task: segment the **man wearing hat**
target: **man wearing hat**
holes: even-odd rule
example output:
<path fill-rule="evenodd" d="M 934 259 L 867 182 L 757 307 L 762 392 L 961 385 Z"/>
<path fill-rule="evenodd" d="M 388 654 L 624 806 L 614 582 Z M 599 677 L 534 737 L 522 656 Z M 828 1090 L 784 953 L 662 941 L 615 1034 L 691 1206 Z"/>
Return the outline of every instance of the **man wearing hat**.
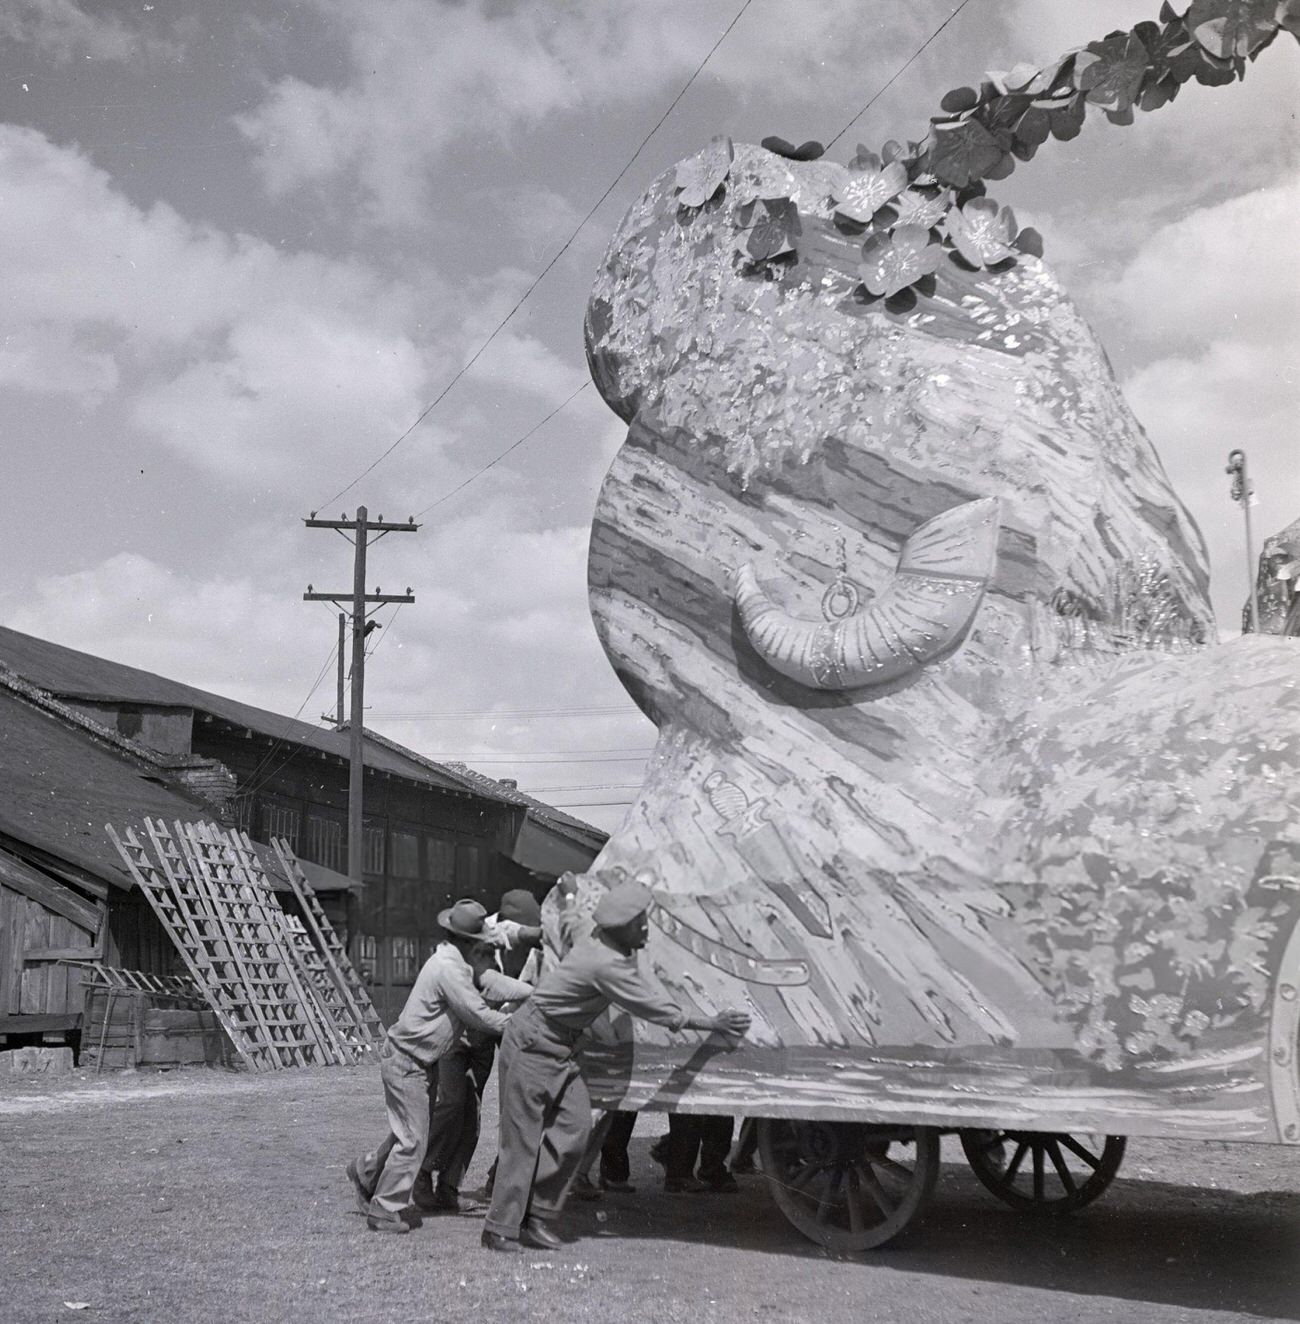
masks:
<path fill-rule="evenodd" d="M 413 1191 L 413 1204 L 423 1212 L 462 1212 L 459 1186 L 472 1160 L 480 1134 L 480 1101 L 493 1065 L 498 1037 L 470 1027 L 438 1062 L 437 1100 L 430 1117 L 428 1149 Z M 542 933 L 540 905 L 528 890 L 514 888 L 501 895 L 497 912 L 484 922 L 490 944 L 472 959 L 482 991 L 493 1001 L 509 1001 L 508 980 L 515 979 L 532 987 L 540 967 Z M 434 1169 L 438 1174 L 436 1186 L 432 1179 Z"/>
<path fill-rule="evenodd" d="M 728 1009 L 711 1018 L 693 1017 L 641 968 L 637 954 L 647 943 L 652 892 L 643 883 L 627 882 L 610 889 L 596 904 L 593 935 L 577 941 L 567 955 L 541 978 L 528 1002 L 514 1015 L 504 1035 L 499 1063 L 500 1133 L 498 1171 L 482 1237 L 484 1248 L 512 1252 L 521 1244 L 552 1250 L 563 1244 L 548 1225 L 561 1210 L 584 1153 L 591 1122 L 591 1103 L 573 1054 L 581 1034 L 613 1004 L 640 1018 L 678 1030 L 716 1031 L 736 1039 L 749 1028 L 749 1014 Z"/>
<path fill-rule="evenodd" d="M 436 1095 L 439 1061 L 470 1027 L 488 1034 L 501 1035 L 511 1017 L 489 1007 L 476 985 L 470 954 L 491 935 L 484 906 L 464 898 L 440 913 L 437 920 L 445 935 L 419 973 L 401 1014 L 389 1031 L 379 1054 L 390 1133 L 378 1149 L 349 1164 L 347 1171 L 371 1231 L 405 1233 L 410 1227 L 400 1216 L 411 1200 L 413 1187 L 427 1149 L 431 1107 Z M 531 989 L 513 980 L 509 989 L 498 985 L 496 994 L 526 997 Z"/>

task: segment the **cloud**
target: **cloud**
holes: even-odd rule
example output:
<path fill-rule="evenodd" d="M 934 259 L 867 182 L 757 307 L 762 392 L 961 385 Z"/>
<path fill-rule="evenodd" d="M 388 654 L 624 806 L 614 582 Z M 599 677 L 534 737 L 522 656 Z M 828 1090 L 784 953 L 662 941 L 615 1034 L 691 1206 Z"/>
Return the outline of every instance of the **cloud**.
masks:
<path fill-rule="evenodd" d="M 417 225 L 429 215 L 443 181 L 433 166 L 449 152 L 479 146 L 496 157 L 507 138 L 527 135 L 549 121 L 579 111 L 584 124 L 603 110 L 653 106 L 681 88 L 735 14 L 714 6 L 663 6 L 616 0 L 594 5 L 567 0 L 507 7 L 484 0 L 432 7 L 421 0 L 375 0 L 363 6 L 317 0 L 317 8 L 348 55 L 346 78 L 331 84 L 290 73 L 271 84 L 262 103 L 234 121 L 254 151 L 262 180 L 273 196 L 355 183 L 374 223 L 397 227 Z M 857 0 L 802 0 L 797 20 L 774 22 L 746 13 L 709 61 L 707 79 L 764 108 L 787 97 L 835 105 L 860 96 L 864 68 L 884 67 L 914 52 L 930 18 L 897 8 L 886 22 L 865 22 Z"/>
<path fill-rule="evenodd" d="M 0 13 L 0 40 L 33 47 L 41 54 L 61 65 L 77 57 L 121 63 L 150 59 L 180 60 L 184 54 L 184 42 L 175 34 L 164 36 L 134 29 L 116 17 L 88 13 L 71 0 L 8 0 Z M 152 11 L 154 6 L 144 5 L 144 11 Z"/>
<path fill-rule="evenodd" d="M 203 578 L 184 575 L 136 553 L 121 553 L 82 571 L 38 579 L 27 599 L 5 620 L 12 628 L 262 706 L 272 705 L 292 714 L 323 657 L 303 651 L 300 624 L 285 610 L 285 595 L 248 577 Z"/>
<path fill-rule="evenodd" d="M 427 271 L 412 268 L 399 285 L 356 261 L 285 250 L 249 236 L 231 236 L 189 222 L 167 205 L 143 209 L 125 199 L 85 157 L 30 130 L 0 126 L 0 182 L 7 218 L 0 236 L 0 265 L 7 277 L 0 318 L 0 380 L 24 390 L 79 395 L 91 404 L 117 388 L 123 410 L 138 428 L 201 468 L 235 481 L 253 464 L 273 483 L 300 476 L 304 464 L 355 471 L 355 455 L 370 445 L 376 450 L 415 419 L 427 396 L 431 374 L 447 366 L 421 321 L 438 285 Z M 441 434 L 427 429 L 420 441 L 425 448 Z"/>
<path fill-rule="evenodd" d="M 1253 461 L 1258 503 L 1255 520 L 1258 539 L 1291 521 L 1300 503 L 1300 483 L 1291 440 L 1300 410 L 1300 326 L 1295 315 L 1295 296 L 1300 287 L 1300 260 L 1290 239 L 1300 198 L 1300 181 L 1291 181 L 1192 212 L 1151 233 L 1119 276 L 1092 291 L 1090 302 L 1106 311 L 1106 322 L 1125 326 L 1134 364 L 1123 374 L 1126 396 L 1156 443 L 1174 486 L 1200 524 L 1210 546 L 1213 595 L 1221 626 L 1235 626 L 1246 579 L 1240 509 L 1230 502 L 1224 466 L 1229 449 L 1243 447 Z"/>

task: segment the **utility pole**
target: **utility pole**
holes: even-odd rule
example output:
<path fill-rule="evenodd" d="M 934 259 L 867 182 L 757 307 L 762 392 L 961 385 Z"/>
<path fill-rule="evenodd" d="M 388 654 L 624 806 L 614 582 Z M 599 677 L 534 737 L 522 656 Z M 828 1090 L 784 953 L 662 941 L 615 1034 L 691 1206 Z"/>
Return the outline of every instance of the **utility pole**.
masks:
<path fill-rule="evenodd" d="M 365 593 L 366 555 L 372 532 L 379 538 L 391 532 L 416 532 L 419 527 L 411 517 L 404 523 L 384 522 L 382 514 L 377 521 L 369 521 L 365 507 L 358 507 L 355 518 L 334 520 L 318 519 L 315 511 L 304 521 L 305 527 L 334 529 L 345 536 L 351 530 L 354 547 L 354 579 L 351 593 L 316 592 L 310 584 L 303 600 L 350 603 L 352 641 L 348 838 L 348 874 L 354 882 L 363 882 L 364 671 L 367 604 L 411 603 L 415 600 L 409 587 L 404 594 Z M 342 714 L 342 683 L 339 679 L 339 718 Z M 342 641 L 343 614 L 340 618 L 340 637 Z"/>
<path fill-rule="evenodd" d="M 337 730 L 342 731 L 345 721 L 345 663 L 347 614 L 341 610 L 338 615 L 337 677 L 336 710 L 335 722 Z"/>
<path fill-rule="evenodd" d="M 1258 567 L 1255 559 L 1251 515 L 1250 511 L 1253 494 L 1253 485 L 1249 479 L 1245 452 L 1241 449 L 1235 449 L 1230 452 L 1225 472 L 1234 478 L 1229 495 L 1242 506 L 1245 526 L 1246 556 L 1249 581 L 1248 614 L 1251 632 L 1259 633 L 1259 616 L 1257 587 Z"/>

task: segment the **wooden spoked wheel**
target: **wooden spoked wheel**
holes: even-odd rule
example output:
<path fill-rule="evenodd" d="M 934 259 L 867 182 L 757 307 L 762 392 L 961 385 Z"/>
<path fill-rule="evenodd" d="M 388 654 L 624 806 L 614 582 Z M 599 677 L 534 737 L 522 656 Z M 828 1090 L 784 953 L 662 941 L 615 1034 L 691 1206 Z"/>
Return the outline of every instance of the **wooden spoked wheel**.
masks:
<path fill-rule="evenodd" d="M 933 1190 L 939 1167 L 939 1133 L 931 1128 L 876 1126 L 866 1124 L 762 1119 L 757 1123 L 762 1168 L 776 1204 L 790 1223 L 808 1239 L 840 1253 L 874 1249 L 894 1240 L 919 1219 Z"/>
<path fill-rule="evenodd" d="M 1126 1146 L 1125 1137 L 993 1130 L 965 1130 L 959 1134 L 967 1160 L 980 1182 L 999 1199 L 1014 1208 L 1052 1214 L 1068 1213 L 1094 1201 L 1109 1187 L 1121 1164 Z"/>

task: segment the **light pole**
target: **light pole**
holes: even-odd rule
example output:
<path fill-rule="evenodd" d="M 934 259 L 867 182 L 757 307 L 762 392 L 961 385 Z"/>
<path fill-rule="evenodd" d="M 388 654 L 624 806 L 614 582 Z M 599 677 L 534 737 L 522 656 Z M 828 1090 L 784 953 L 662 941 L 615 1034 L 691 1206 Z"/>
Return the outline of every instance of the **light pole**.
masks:
<path fill-rule="evenodd" d="M 1249 588 L 1248 604 L 1250 632 L 1259 633 L 1259 615 L 1257 595 L 1258 569 L 1253 548 L 1253 535 L 1250 508 L 1254 488 L 1248 477 L 1246 455 L 1243 449 L 1233 449 L 1229 454 L 1225 472 L 1233 477 L 1230 496 L 1241 505 L 1244 517 Z"/>

